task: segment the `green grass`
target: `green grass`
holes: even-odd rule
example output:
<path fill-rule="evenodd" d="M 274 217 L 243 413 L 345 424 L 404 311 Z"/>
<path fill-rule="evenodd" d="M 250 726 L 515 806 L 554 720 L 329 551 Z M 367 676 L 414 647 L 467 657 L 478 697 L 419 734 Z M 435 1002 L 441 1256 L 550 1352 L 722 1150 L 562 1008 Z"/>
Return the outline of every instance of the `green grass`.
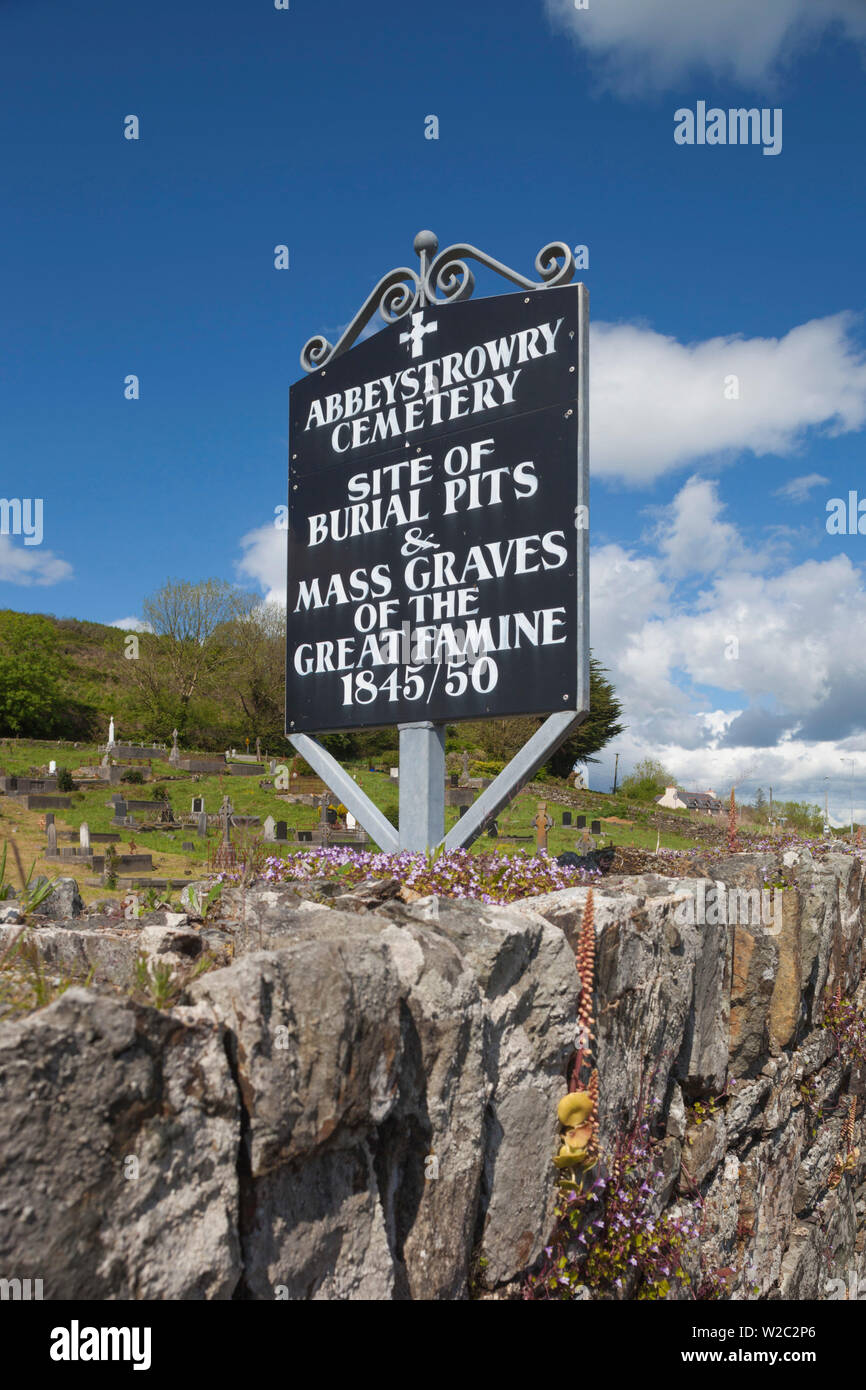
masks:
<path fill-rule="evenodd" d="M 149 800 L 155 783 L 162 786 L 175 814 L 189 814 L 192 796 L 203 796 L 208 814 L 216 814 L 224 796 L 229 794 L 236 814 L 285 820 L 290 830 L 312 830 L 320 820 L 317 808 L 283 802 L 273 790 L 259 787 L 259 776 L 236 777 L 226 774 L 203 775 L 180 772 L 161 759 L 152 761 L 153 781 L 140 785 L 124 783 L 73 793 L 71 807 L 56 814 L 58 829 L 77 830 L 84 820 L 92 832 L 112 831 L 111 793 L 120 792 L 135 800 Z M 192 825 L 176 831 L 121 829 L 117 853 L 126 853 L 131 838 L 139 851 L 153 854 L 155 876 L 199 877 L 220 837 L 215 829 L 206 840 L 199 839 Z M 40 766 L 54 758 L 60 768 L 97 764 L 100 756 L 95 745 L 81 745 L 78 749 L 23 742 L 0 744 L 0 765 L 10 773 L 26 775 L 31 765 Z M 498 817 L 500 836 L 532 836 L 521 846 L 501 845 L 503 853 L 534 853 L 535 837 L 534 819 L 540 797 L 524 791 Z M 41 811 L 26 812 L 7 798 L 0 798 L 0 838 L 6 838 L 14 822 L 16 838 L 23 855 L 33 857 L 44 845 L 44 835 L 38 828 Z M 630 845 L 654 851 L 657 835 L 650 808 L 636 812 L 633 825 L 602 825 L 603 845 Z M 397 816 L 398 788 L 385 773 L 370 773 L 366 764 L 349 764 L 349 769 L 359 785 L 393 822 Z M 555 823 L 548 840 L 549 852 L 556 854 L 577 848 L 581 832 L 561 825 L 563 807 L 550 800 L 547 807 Z M 619 799 L 598 793 L 585 793 L 572 815 L 585 814 L 588 821 L 622 809 Z M 661 847 L 672 849 L 692 848 L 697 841 L 689 837 L 689 818 L 683 812 L 683 834 L 661 833 Z M 472 846 L 474 853 L 488 853 L 499 848 L 498 842 L 483 835 Z M 57 861 L 42 861 L 36 870 L 54 877 L 59 868 Z M 447 807 L 446 831 L 456 823 L 459 808 Z M 105 889 L 91 889 L 84 897 L 105 896 Z M 195 846 L 190 852 L 180 848 L 186 840 Z"/>

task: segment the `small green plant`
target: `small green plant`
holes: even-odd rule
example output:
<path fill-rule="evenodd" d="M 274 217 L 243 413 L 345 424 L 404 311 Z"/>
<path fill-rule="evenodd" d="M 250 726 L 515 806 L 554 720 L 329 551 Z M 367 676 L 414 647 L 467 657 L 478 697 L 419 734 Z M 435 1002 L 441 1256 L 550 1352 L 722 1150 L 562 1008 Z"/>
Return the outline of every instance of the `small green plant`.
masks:
<path fill-rule="evenodd" d="M 0 900 L 5 900 L 14 896 L 15 891 L 12 882 L 6 880 L 6 868 L 8 849 L 8 843 L 4 842 L 2 853 L 0 857 Z"/>
<path fill-rule="evenodd" d="M 123 783 L 139 785 L 144 783 L 145 779 L 144 773 L 140 769 L 132 768 L 123 773 L 120 779 Z"/>
<path fill-rule="evenodd" d="M 45 1006 L 62 995 L 73 984 L 90 985 L 94 972 L 92 968 L 82 980 L 68 975 L 47 977 L 37 944 L 23 926 L 0 956 L 0 1018 L 23 1014 Z"/>
<path fill-rule="evenodd" d="M 35 857 L 29 871 L 25 874 L 16 843 L 12 841 L 12 848 L 21 881 L 21 888 L 19 898 L 20 909 L 23 916 L 37 910 L 42 903 L 50 896 L 57 882 L 57 878 L 39 881 L 31 887 L 32 878 L 36 863 Z M 7 858 L 8 842 L 4 842 L 4 846 L 0 863 L 0 899 L 13 897 L 12 885 L 5 882 L 5 873 Z"/>
<path fill-rule="evenodd" d="M 64 767 L 57 770 L 57 788 L 58 792 L 67 793 L 74 791 L 75 787 L 71 772 L 68 768 Z"/>
<path fill-rule="evenodd" d="M 118 881 L 117 876 L 117 872 L 118 856 L 113 844 L 109 843 L 106 848 L 105 860 L 104 883 L 105 887 L 112 890 L 116 889 Z"/>
<path fill-rule="evenodd" d="M 175 972 L 168 962 L 157 962 L 151 963 L 145 955 L 141 954 L 136 961 L 135 972 L 135 987 L 157 1009 L 165 1009 L 174 1001 L 180 992 L 179 982 L 175 979 Z"/>

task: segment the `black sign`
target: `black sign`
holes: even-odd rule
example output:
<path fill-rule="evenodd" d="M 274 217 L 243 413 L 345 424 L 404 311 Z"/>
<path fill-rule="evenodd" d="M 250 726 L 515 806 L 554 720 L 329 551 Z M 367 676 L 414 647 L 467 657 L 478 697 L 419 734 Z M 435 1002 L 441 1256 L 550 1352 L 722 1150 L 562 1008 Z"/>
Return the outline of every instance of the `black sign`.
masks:
<path fill-rule="evenodd" d="M 293 386 L 291 393 L 288 566 L 287 731 L 291 733 L 428 720 L 433 722 L 581 708 L 578 580 L 587 522 L 578 480 L 579 400 L 582 285 L 521 293 L 461 304 L 429 306 L 396 323 Z"/>

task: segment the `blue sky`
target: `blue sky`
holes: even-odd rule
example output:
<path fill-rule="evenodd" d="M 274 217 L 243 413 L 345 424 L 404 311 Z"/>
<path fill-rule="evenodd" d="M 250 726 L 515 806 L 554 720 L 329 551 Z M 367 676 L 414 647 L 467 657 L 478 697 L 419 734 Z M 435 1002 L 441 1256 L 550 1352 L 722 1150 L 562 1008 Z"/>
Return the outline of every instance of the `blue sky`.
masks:
<path fill-rule="evenodd" d="M 821 797 L 829 775 L 835 820 L 847 814 L 846 755 L 855 757 L 858 809 L 866 817 L 864 537 L 827 534 L 826 502 L 865 485 L 864 255 L 865 7 L 860 0 L 765 0 L 758 18 L 749 0 L 705 7 L 679 0 L 592 0 L 586 12 L 563 0 L 494 6 L 441 3 L 432 17 L 406 5 L 292 0 L 289 12 L 262 0 L 117 5 L 116 0 L 0 0 L 0 124 L 4 254 L 1 263 L 0 431 L 4 496 L 44 498 L 43 544 L 0 535 L 0 606 L 115 622 L 131 619 L 166 577 L 224 577 L 279 598 L 284 538 L 269 522 L 285 498 L 288 394 L 303 343 L 317 330 L 334 337 L 386 269 L 411 262 L 414 232 L 432 226 L 442 246 L 466 239 L 529 275 L 538 249 L 552 238 L 589 246 L 593 325 L 593 645 L 624 697 L 630 729 L 618 745 L 625 768 L 645 754 L 660 757 L 686 786 L 773 785 L 778 795 Z M 673 112 L 698 105 L 782 109 L 783 151 L 773 158 L 756 146 L 677 146 Z M 290 270 L 274 269 L 274 245 L 289 246 Z M 126 115 L 140 117 L 140 140 L 123 139 Z M 140 377 L 140 400 L 124 399 L 124 378 Z M 439 116 L 439 140 L 424 139 L 427 115 Z M 722 382 L 739 377 L 739 399 L 725 399 Z M 609 785 L 608 760 L 590 778 Z"/>

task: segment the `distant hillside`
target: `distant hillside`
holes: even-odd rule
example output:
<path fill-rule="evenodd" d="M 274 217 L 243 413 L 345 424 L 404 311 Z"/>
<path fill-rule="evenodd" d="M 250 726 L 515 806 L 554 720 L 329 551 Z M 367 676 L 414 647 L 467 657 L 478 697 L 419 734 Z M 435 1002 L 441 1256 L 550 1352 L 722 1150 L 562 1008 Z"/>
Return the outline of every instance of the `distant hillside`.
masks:
<path fill-rule="evenodd" d="M 230 587 L 213 580 L 196 585 L 170 581 L 151 602 L 154 631 L 132 635 L 114 627 L 78 619 L 0 611 L 0 737 L 104 742 L 112 715 L 122 739 L 166 740 L 176 726 L 183 747 L 207 749 L 241 748 L 258 737 L 273 751 L 290 750 L 285 735 L 284 684 L 286 638 L 285 613 L 273 608 L 263 615 L 244 593 L 242 607 Z M 622 732 L 620 703 L 598 660 L 591 658 L 591 713 L 582 725 L 551 758 L 546 770 L 558 776 L 567 776 L 575 762 L 586 760 Z M 543 719 L 540 714 L 449 724 L 447 751 L 467 750 L 473 758 L 491 762 L 484 770 L 492 776 L 531 736 Z M 397 730 L 392 726 L 381 729 L 352 730 L 324 736 L 325 745 L 341 759 L 396 757 Z"/>
<path fill-rule="evenodd" d="M 123 705 L 123 633 L 116 628 L 75 619 L 0 610 L 0 736 L 62 737 L 82 740 L 103 736 L 114 704 Z"/>

